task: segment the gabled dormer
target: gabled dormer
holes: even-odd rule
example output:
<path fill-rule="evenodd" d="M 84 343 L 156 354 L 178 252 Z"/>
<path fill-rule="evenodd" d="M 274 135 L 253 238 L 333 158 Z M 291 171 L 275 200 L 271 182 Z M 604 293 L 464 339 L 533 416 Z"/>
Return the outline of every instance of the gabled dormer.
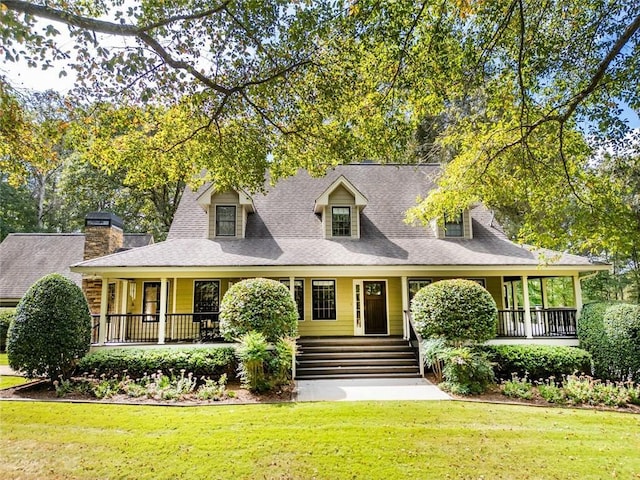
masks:
<path fill-rule="evenodd" d="M 351 238 L 356 239 L 360 238 L 360 212 L 364 209 L 368 202 L 367 198 L 344 176 L 340 176 L 316 199 L 314 210 L 316 214 L 320 214 L 322 218 L 323 230 L 325 238 L 346 239 Z"/>
<path fill-rule="evenodd" d="M 208 239 L 233 239 L 244 238 L 245 234 L 248 214 L 255 212 L 253 201 L 246 193 L 240 190 L 217 191 L 213 185 L 212 185 L 201 194 L 197 199 L 198 204 L 207 212 L 209 219 Z"/>
<path fill-rule="evenodd" d="M 436 237 L 440 239 L 472 239 L 473 237 L 472 221 L 470 209 L 466 209 L 460 214 L 453 218 L 447 217 L 441 222 L 434 220 L 431 223 L 432 228 Z"/>

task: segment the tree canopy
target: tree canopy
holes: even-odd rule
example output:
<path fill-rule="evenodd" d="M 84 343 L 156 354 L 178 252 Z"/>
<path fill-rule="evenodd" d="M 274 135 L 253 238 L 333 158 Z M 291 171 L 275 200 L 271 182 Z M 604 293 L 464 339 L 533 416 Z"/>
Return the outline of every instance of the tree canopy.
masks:
<path fill-rule="evenodd" d="M 640 4 L 635 0 L 444 0 L 439 2 L 374 0 L 288 2 L 283 0 L 245 1 L 144 0 L 128 6 L 119 0 L 84 1 L 41 1 L 0 0 L 1 51 L 7 60 L 25 59 L 34 66 L 51 69 L 62 58 L 78 74 L 77 97 L 89 104 L 99 104 L 87 125 L 88 153 L 109 172 L 145 152 L 130 174 L 142 183 L 153 177 L 180 175 L 186 182 L 201 182 L 203 170 L 220 185 L 259 189 L 266 169 L 274 180 L 304 167 L 316 174 L 335 164 L 368 159 L 380 161 L 442 161 L 439 190 L 418 203 L 407 215 L 410 222 L 452 216 L 478 200 L 497 211 L 520 241 L 581 252 L 604 253 L 628 259 L 640 239 L 636 184 L 620 173 L 627 167 L 638 173 L 629 127 L 622 114 L 624 109 L 640 110 Z M 56 42 L 64 25 L 73 40 L 68 50 Z M 160 150 L 167 166 L 162 173 L 154 171 Z"/>

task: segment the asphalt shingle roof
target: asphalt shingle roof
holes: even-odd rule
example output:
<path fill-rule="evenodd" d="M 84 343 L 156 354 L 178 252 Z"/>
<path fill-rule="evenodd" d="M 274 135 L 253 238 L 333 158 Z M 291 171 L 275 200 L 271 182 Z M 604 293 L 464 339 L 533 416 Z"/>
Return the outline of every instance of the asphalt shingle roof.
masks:
<path fill-rule="evenodd" d="M 20 299 L 32 284 L 43 276 L 52 273 L 59 273 L 70 279 L 80 287 L 82 282 L 81 274 L 70 271 L 70 265 L 83 261 L 85 237 L 83 233 L 15 233 L 7 236 L 0 245 L 0 299 Z M 153 240 L 150 234 L 125 234 L 123 240 L 123 249 L 129 249 L 148 244 Z"/>
<path fill-rule="evenodd" d="M 414 205 L 418 196 L 424 196 L 435 187 L 434 181 L 441 169 L 436 165 L 407 166 L 364 164 L 339 166 L 321 178 L 314 178 L 303 172 L 267 187 L 266 193 L 253 195 L 255 213 L 248 215 L 245 239 L 207 239 L 208 216 L 195 200 L 207 185 L 198 192 L 185 191 L 166 241 L 145 247 L 84 262 L 79 266 L 88 267 L 192 267 L 363 265 L 404 265 L 535 266 L 540 263 L 540 252 L 554 265 L 586 266 L 591 264 L 587 258 L 550 251 L 536 251 L 510 242 L 487 209 L 480 205 L 472 209 L 473 239 L 437 239 L 429 227 L 407 225 L 404 221 L 405 211 Z M 336 240 L 323 238 L 321 216 L 314 214 L 314 201 L 342 174 L 369 200 L 361 215 L 361 238 Z"/>

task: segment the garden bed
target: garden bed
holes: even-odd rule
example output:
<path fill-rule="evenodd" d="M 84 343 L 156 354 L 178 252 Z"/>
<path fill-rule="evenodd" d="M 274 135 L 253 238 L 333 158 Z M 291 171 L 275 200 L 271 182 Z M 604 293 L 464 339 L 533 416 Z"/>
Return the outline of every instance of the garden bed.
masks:
<path fill-rule="evenodd" d="M 226 395 L 218 400 L 200 400 L 193 394 L 189 394 L 180 399 L 172 400 L 159 400 L 143 396 L 134 398 L 124 394 L 118 394 L 105 398 L 99 399 L 92 395 L 75 392 L 71 392 L 62 397 L 58 396 L 52 384 L 43 380 L 36 380 L 27 384 L 0 390 L 0 399 L 48 401 L 105 403 L 159 405 L 196 405 L 219 404 L 245 404 L 268 403 L 280 403 L 293 401 L 294 395 L 294 383 L 283 386 L 276 390 L 261 394 L 253 393 L 241 386 L 239 382 L 234 381 L 227 384 Z"/>

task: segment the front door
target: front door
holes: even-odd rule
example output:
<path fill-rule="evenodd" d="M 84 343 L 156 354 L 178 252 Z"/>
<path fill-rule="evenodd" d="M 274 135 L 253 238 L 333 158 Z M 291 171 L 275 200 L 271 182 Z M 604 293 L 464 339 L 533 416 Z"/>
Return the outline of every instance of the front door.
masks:
<path fill-rule="evenodd" d="M 378 334 L 384 335 L 388 333 L 387 324 L 387 311 L 385 281 L 363 281 L 364 313 L 364 326 L 365 334 L 373 335 Z"/>

